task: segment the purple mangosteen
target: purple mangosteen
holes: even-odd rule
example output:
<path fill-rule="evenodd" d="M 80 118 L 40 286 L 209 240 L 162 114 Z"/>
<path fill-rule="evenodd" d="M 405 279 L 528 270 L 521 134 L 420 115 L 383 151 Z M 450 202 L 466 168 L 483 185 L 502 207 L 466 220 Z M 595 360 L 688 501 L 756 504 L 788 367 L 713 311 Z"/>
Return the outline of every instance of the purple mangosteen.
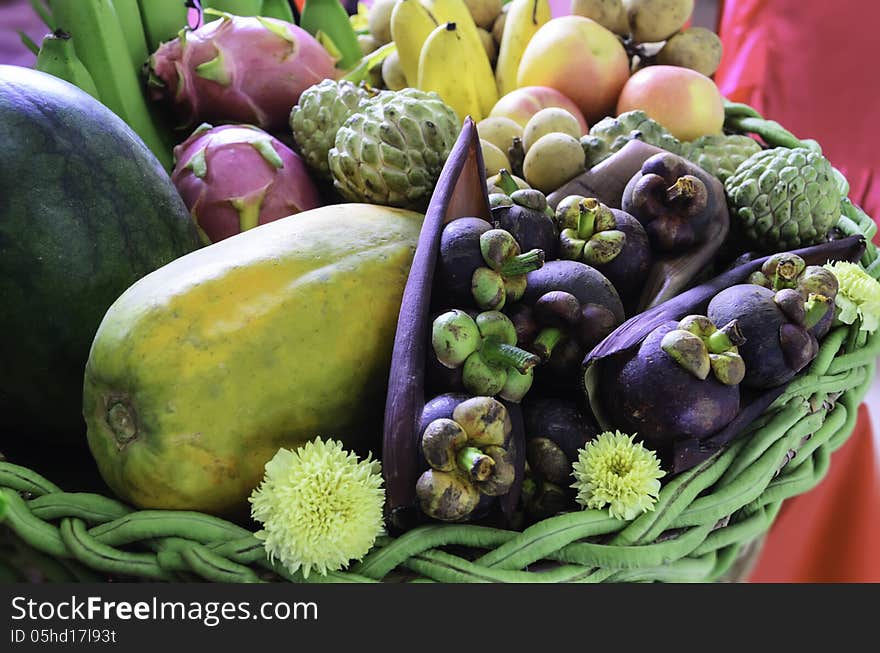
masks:
<path fill-rule="evenodd" d="M 744 339 L 735 320 L 718 329 L 706 316 L 686 316 L 681 322 L 669 321 L 652 330 L 638 347 L 604 360 L 599 389 L 606 415 L 616 428 L 628 433 L 635 433 L 653 449 L 664 449 L 678 440 L 705 438 L 726 426 L 739 413 L 740 403 L 739 385 L 745 373 L 745 364 L 737 352 Z"/>
<path fill-rule="evenodd" d="M 644 228 L 638 220 L 626 212 L 608 207 L 595 199 L 572 195 L 563 199 L 556 208 L 556 220 L 560 235 L 560 258 L 581 261 L 600 271 L 613 284 L 625 306 L 630 310 L 638 299 L 652 262 L 652 256 L 648 237 Z"/>

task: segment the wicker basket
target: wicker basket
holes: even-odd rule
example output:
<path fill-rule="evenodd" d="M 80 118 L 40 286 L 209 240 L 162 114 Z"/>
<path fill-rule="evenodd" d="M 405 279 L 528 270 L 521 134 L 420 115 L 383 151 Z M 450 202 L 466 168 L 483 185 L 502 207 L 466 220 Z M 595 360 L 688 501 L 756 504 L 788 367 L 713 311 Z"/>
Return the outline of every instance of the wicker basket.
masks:
<path fill-rule="evenodd" d="M 397 538 L 382 537 L 375 548 L 348 571 L 309 577 L 309 581 L 350 582 L 400 581 L 485 582 L 717 581 L 742 579 L 785 500 L 812 489 L 826 475 L 832 454 L 853 432 L 859 405 L 874 376 L 876 358 L 880 352 L 880 332 L 869 336 L 855 326 L 835 328 L 824 340 L 813 364 L 788 385 L 783 394 L 727 448 L 665 483 L 654 510 L 629 521 L 616 520 L 603 511 L 589 510 L 548 518 L 520 532 L 475 525 L 439 524 L 419 527 Z M 245 528 L 208 515 L 173 511 L 135 511 L 115 500 L 94 494 L 65 492 L 33 471 L 3 461 L 0 465 L 0 494 L 6 503 L 7 559 L 27 563 L 48 580 L 144 579 L 166 581 L 206 580 L 222 582 L 303 581 L 267 559 L 261 541 Z M 759 135 L 768 146 L 800 147 L 802 143 L 776 123 L 765 120 L 748 106 L 731 104 L 726 108 L 728 130 Z M 837 229 L 848 235 L 864 235 L 869 242 L 877 229 L 871 218 L 846 201 Z M 860 264 L 875 278 L 880 277 L 877 249 L 869 243 Z"/>

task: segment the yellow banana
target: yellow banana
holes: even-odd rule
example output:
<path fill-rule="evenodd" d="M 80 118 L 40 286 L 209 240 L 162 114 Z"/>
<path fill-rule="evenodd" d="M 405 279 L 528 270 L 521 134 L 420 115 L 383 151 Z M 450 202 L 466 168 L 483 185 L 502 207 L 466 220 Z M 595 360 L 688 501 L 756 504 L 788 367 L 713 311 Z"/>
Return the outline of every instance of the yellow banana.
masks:
<path fill-rule="evenodd" d="M 420 54 L 423 46 L 428 37 L 438 24 L 437 20 L 430 13 L 418 0 L 400 0 L 394 7 L 391 17 L 390 25 L 392 37 L 397 46 L 398 55 L 408 86 L 413 87 L 418 87 L 418 78 Z"/>
<path fill-rule="evenodd" d="M 470 12 L 464 0 L 420 0 L 423 4 L 439 23 L 454 22 L 465 44 L 467 53 L 466 70 L 470 72 L 475 80 L 478 99 L 482 115 L 488 115 L 498 98 L 493 70 Z M 460 74 L 458 70 L 450 69 L 446 73 L 453 78 Z"/>
<path fill-rule="evenodd" d="M 483 115 L 479 104 L 475 81 L 472 75 L 468 74 L 468 63 L 469 51 L 465 41 L 456 23 L 449 22 L 437 26 L 427 38 L 421 50 L 419 59 L 418 88 L 425 91 L 433 91 L 438 93 L 446 104 L 453 108 L 462 120 L 469 115 L 477 122 Z"/>
<path fill-rule="evenodd" d="M 517 87 L 517 74 L 520 63 L 527 44 L 540 27 L 551 19 L 551 12 L 548 0 L 512 0 L 506 19 L 495 70 L 498 94 L 502 97 Z"/>
<path fill-rule="evenodd" d="M 76 55 L 70 35 L 62 30 L 58 30 L 44 37 L 35 65 L 36 69 L 64 80 L 78 87 L 100 101 L 94 81 L 88 71 Z"/>

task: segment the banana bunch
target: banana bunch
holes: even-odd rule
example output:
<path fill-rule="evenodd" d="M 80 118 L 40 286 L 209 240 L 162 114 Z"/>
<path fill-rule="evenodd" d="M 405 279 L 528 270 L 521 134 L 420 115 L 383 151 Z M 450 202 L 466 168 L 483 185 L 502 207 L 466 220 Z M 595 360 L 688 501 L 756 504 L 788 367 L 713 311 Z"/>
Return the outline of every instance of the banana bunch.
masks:
<path fill-rule="evenodd" d="M 147 99 L 146 84 L 142 71 L 149 55 L 164 41 L 171 40 L 187 27 L 188 3 L 184 0 L 31 0 L 34 9 L 53 32 L 43 39 L 37 58 L 36 68 L 76 85 L 99 100 L 125 121 L 139 136 L 168 171 L 173 167 L 172 150 L 177 140 L 157 109 Z M 218 9 L 233 8 L 239 13 L 250 11 L 254 14 L 271 16 L 293 21 L 293 15 L 288 0 L 213 0 L 202 4 Z"/>
<path fill-rule="evenodd" d="M 398 0 L 392 10 L 390 20 L 391 36 L 396 45 L 401 69 L 408 85 L 422 90 L 437 92 L 446 103 L 453 108 L 461 119 L 469 115 L 477 122 L 488 115 L 498 98 L 498 93 L 493 69 L 476 24 L 465 0 Z"/>
<path fill-rule="evenodd" d="M 147 36 L 143 25 L 139 0 L 47 0 L 47 7 L 34 3 L 41 17 L 54 31 L 43 39 L 37 58 L 36 68 L 76 85 L 99 100 L 125 121 L 140 137 L 167 170 L 171 170 L 173 139 L 170 130 L 164 126 L 147 99 L 140 71 L 149 54 Z M 180 0 L 183 22 L 175 32 L 185 26 L 186 8 Z M 160 4 L 160 0 L 145 0 L 142 4 L 154 7 Z"/>

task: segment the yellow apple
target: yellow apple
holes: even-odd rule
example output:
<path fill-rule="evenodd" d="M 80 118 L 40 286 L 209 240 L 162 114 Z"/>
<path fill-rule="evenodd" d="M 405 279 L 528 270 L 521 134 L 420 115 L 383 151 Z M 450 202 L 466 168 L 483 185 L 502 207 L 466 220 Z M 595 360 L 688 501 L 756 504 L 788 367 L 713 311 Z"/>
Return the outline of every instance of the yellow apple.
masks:
<path fill-rule="evenodd" d="M 556 89 L 574 101 L 590 124 L 613 113 L 619 94 L 630 74 L 630 62 L 623 46 L 615 34 L 593 20 L 582 16 L 563 16 L 546 22 L 533 36 L 526 47 L 518 71 L 517 82 L 519 86 L 540 85 Z"/>
<path fill-rule="evenodd" d="M 581 127 L 582 135 L 588 133 L 588 124 L 579 108 L 573 101 L 557 90 L 544 86 L 524 86 L 516 89 L 506 94 L 497 101 L 489 115 L 493 117 L 504 117 L 509 118 L 524 128 L 533 115 L 544 108 L 554 107 L 564 109 L 573 115 L 578 121 Z"/>
<path fill-rule="evenodd" d="M 676 66 L 656 65 L 647 67 L 633 74 L 622 90 L 617 106 L 617 114 L 639 109 L 658 122 L 680 140 L 689 141 L 701 136 L 721 133 L 724 121 L 724 106 L 723 99 L 716 85 L 711 79 L 692 69 Z"/>

